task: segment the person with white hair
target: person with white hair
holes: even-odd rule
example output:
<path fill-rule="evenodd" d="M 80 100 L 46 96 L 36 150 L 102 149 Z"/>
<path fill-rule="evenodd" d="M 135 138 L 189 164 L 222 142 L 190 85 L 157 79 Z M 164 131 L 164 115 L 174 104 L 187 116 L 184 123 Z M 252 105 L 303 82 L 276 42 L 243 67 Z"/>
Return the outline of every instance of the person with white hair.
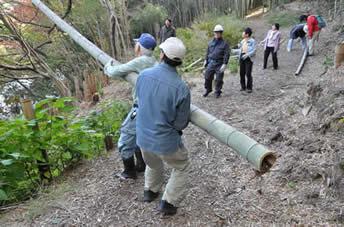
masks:
<path fill-rule="evenodd" d="M 185 195 L 187 188 L 189 169 L 190 164 L 187 150 L 184 146 L 182 140 L 182 132 L 187 126 L 189 122 L 191 99 L 190 91 L 188 87 L 178 74 L 177 67 L 181 65 L 186 52 L 186 48 L 181 40 L 172 36 L 159 46 L 161 51 L 160 56 L 161 63 L 154 67 L 142 71 L 137 81 L 136 88 L 139 102 L 139 106 L 137 116 L 137 143 L 142 150 L 143 157 L 146 164 L 144 194 L 144 202 L 151 202 L 158 198 L 161 189 L 164 182 L 164 163 L 173 169 L 160 202 L 159 211 L 164 215 L 172 215 L 176 214 L 178 205 Z"/>
<path fill-rule="evenodd" d="M 138 106 L 137 96 L 135 90 L 133 90 L 134 99 L 133 106 L 126 118 L 122 124 L 120 132 L 120 137 L 118 143 L 118 147 L 124 166 L 124 171 L 119 175 L 121 179 L 137 179 L 137 172 L 145 172 L 145 164 L 143 160 L 140 148 L 136 145 L 136 114 Z M 158 63 L 153 55 L 153 52 L 157 44 L 155 38 L 151 35 L 147 33 L 142 33 L 139 39 L 134 39 L 135 43 L 135 52 L 136 58 L 124 64 L 114 65 L 112 61 L 107 63 L 104 68 L 104 73 L 112 78 L 120 78 L 125 76 L 130 73 L 139 73 L 143 70 L 151 67 Z M 135 163 L 134 154 L 136 158 L 136 165 Z"/>

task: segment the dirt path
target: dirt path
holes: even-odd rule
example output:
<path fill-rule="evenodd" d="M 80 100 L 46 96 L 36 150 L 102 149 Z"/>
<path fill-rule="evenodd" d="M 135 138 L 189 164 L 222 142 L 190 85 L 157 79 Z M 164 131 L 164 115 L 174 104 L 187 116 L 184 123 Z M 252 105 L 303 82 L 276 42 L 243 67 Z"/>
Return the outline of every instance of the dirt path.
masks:
<path fill-rule="evenodd" d="M 212 96 L 205 98 L 201 97 L 203 90 L 203 78 L 187 79 L 196 85 L 192 90 L 193 103 L 211 113 L 276 151 L 279 158 L 277 163 L 271 172 L 257 178 L 250 165 L 233 153 L 231 149 L 221 144 L 198 128 L 192 125 L 185 131 L 186 146 L 189 148 L 192 167 L 188 194 L 177 216 L 168 218 L 161 217 L 156 210 L 158 203 L 146 204 L 142 203 L 143 175 L 136 181 L 122 182 L 112 174 L 121 170 L 121 164 L 117 152 L 113 152 L 107 157 L 103 157 L 93 161 L 85 162 L 68 176 L 66 185 L 56 187 L 65 187 L 63 193 L 53 198 L 42 196 L 34 207 L 30 202 L 9 213 L 0 221 L 0 225 L 9 226 L 23 225 L 44 226 L 56 225 L 119 226 L 211 226 L 280 223 L 298 224 L 307 223 L 344 223 L 344 200 L 342 191 L 344 186 L 343 177 L 334 167 L 339 158 L 343 157 L 343 136 L 339 133 L 330 131 L 325 134 L 318 130 L 317 114 L 318 106 L 314 104 L 313 110 L 306 118 L 302 113 L 302 108 L 307 105 L 309 85 L 313 80 L 316 85 L 320 81 L 340 90 L 344 87 L 344 83 L 338 84 L 338 75 L 328 80 L 329 73 L 322 75 L 326 70 L 322 64 L 325 54 L 329 54 L 327 50 L 329 34 L 325 31 L 322 35 L 321 47 L 317 56 L 310 58 L 301 76 L 296 78 L 293 74 L 297 67 L 301 53 L 300 45 L 296 44 L 294 53 L 287 53 L 283 44 L 279 55 L 280 67 L 279 71 L 273 71 L 271 66 L 266 70 L 262 70 L 262 50 L 260 46 L 254 68 L 254 94 L 240 93 L 239 75 L 226 75 L 223 98 L 216 99 Z M 269 27 L 262 19 L 256 19 L 250 23 L 256 32 L 255 37 L 260 41 Z M 288 29 L 282 29 L 283 37 L 287 39 Z M 343 92 L 338 99 L 343 99 Z"/>

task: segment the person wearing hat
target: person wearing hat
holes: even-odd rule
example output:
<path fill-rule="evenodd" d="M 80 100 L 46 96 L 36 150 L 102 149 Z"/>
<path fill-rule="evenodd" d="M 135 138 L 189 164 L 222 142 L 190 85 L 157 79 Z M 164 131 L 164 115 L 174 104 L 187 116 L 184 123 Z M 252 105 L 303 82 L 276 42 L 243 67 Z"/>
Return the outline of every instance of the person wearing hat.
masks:
<path fill-rule="evenodd" d="M 223 84 L 224 73 L 228 63 L 230 55 L 230 49 L 229 45 L 223 38 L 223 34 L 224 28 L 220 25 L 216 25 L 214 29 L 214 39 L 209 42 L 207 51 L 203 67 L 206 68 L 205 75 L 205 92 L 202 97 L 207 97 L 212 91 L 212 83 L 214 79 L 214 75 L 216 75 L 215 80 L 216 84 L 215 85 L 215 97 L 218 98 L 221 96 Z"/>
<path fill-rule="evenodd" d="M 120 137 L 118 143 L 118 147 L 122 160 L 123 160 L 124 170 L 119 176 L 123 179 L 137 179 L 137 172 L 144 172 L 145 166 L 140 149 L 136 143 L 136 114 L 138 106 L 137 98 L 134 89 L 133 91 L 133 106 L 126 118 L 122 124 L 120 132 Z M 136 58 L 124 64 L 115 65 L 114 62 L 110 61 L 104 66 L 104 73 L 112 78 L 121 78 L 130 73 L 139 73 L 145 69 L 153 66 L 157 63 L 155 58 L 153 55 L 153 51 L 156 46 L 156 41 L 154 37 L 147 33 L 142 33 L 139 39 L 134 39 L 135 43 L 135 52 Z M 135 163 L 134 154 L 136 157 L 136 165 Z"/>
<path fill-rule="evenodd" d="M 139 103 L 136 128 L 137 134 L 137 144 L 142 150 L 143 157 L 146 164 L 144 194 L 144 202 L 151 202 L 158 198 L 161 189 L 164 182 L 164 163 L 173 169 L 160 202 L 159 211 L 164 215 L 172 215 L 176 214 L 178 205 L 185 195 L 187 188 L 189 165 L 188 153 L 182 142 L 182 132 L 187 126 L 189 122 L 191 100 L 189 87 L 182 80 L 177 71 L 177 67 L 181 65 L 186 52 L 186 48 L 180 39 L 172 37 L 168 39 L 159 46 L 161 51 L 160 56 L 161 63 L 155 67 L 142 71 L 137 81 L 136 87 Z"/>

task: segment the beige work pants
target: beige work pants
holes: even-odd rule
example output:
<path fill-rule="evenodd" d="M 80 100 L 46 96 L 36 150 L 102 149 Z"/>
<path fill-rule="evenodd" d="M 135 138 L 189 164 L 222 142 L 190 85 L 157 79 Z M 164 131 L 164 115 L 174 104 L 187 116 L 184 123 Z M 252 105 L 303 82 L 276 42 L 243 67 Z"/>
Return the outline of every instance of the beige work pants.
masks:
<path fill-rule="evenodd" d="M 309 55 L 314 55 L 315 47 L 315 42 L 318 42 L 320 33 L 320 31 L 317 31 L 313 33 L 313 37 L 312 38 L 308 40 L 308 47 L 309 49 L 308 48 Z"/>
<path fill-rule="evenodd" d="M 146 164 L 145 179 L 145 190 L 150 190 L 154 192 L 159 192 L 163 184 L 164 180 L 164 163 L 165 163 L 172 168 L 172 172 L 165 189 L 162 199 L 175 206 L 177 206 L 183 199 L 186 193 L 187 189 L 188 178 L 189 172 L 189 168 L 190 164 L 188 158 L 188 153 L 185 147 L 181 146 L 178 150 L 167 155 L 158 155 L 152 152 L 142 150 L 143 157 Z"/>

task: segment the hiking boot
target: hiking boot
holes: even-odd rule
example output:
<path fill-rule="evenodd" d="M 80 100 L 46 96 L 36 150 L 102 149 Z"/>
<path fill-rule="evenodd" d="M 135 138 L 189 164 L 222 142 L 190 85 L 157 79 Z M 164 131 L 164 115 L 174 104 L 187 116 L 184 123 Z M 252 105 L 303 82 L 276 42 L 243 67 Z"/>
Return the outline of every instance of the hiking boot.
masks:
<path fill-rule="evenodd" d="M 177 212 L 177 207 L 176 207 L 173 205 L 164 200 L 161 200 L 159 208 L 159 211 L 164 215 L 169 215 L 171 216 L 176 214 Z"/>
<path fill-rule="evenodd" d="M 128 159 L 123 159 L 124 171 L 120 174 L 120 178 L 123 179 L 136 179 L 137 177 L 136 173 L 134 157 L 132 157 Z"/>
<path fill-rule="evenodd" d="M 216 93 L 215 96 L 215 98 L 220 98 L 221 94 L 222 93 Z"/>
<path fill-rule="evenodd" d="M 139 172 L 144 172 L 146 167 L 146 165 L 143 159 L 142 154 L 140 150 L 138 150 L 135 152 L 136 162 L 136 171 Z"/>
<path fill-rule="evenodd" d="M 144 202 L 145 202 L 149 203 L 153 201 L 159 196 L 159 192 L 154 192 L 150 190 L 144 190 Z"/>
<path fill-rule="evenodd" d="M 203 95 L 203 97 L 207 97 L 212 91 L 206 91 Z"/>
<path fill-rule="evenodd" d="M 247 92 L 248 93 L 252 93 L 252 89 L 248 89 Z"/>
<path fill-rule="evenodd" d="M 242 91 L 242 92 L 247 90 L 243 88 L 241 88 L 240 91 Z"/>

